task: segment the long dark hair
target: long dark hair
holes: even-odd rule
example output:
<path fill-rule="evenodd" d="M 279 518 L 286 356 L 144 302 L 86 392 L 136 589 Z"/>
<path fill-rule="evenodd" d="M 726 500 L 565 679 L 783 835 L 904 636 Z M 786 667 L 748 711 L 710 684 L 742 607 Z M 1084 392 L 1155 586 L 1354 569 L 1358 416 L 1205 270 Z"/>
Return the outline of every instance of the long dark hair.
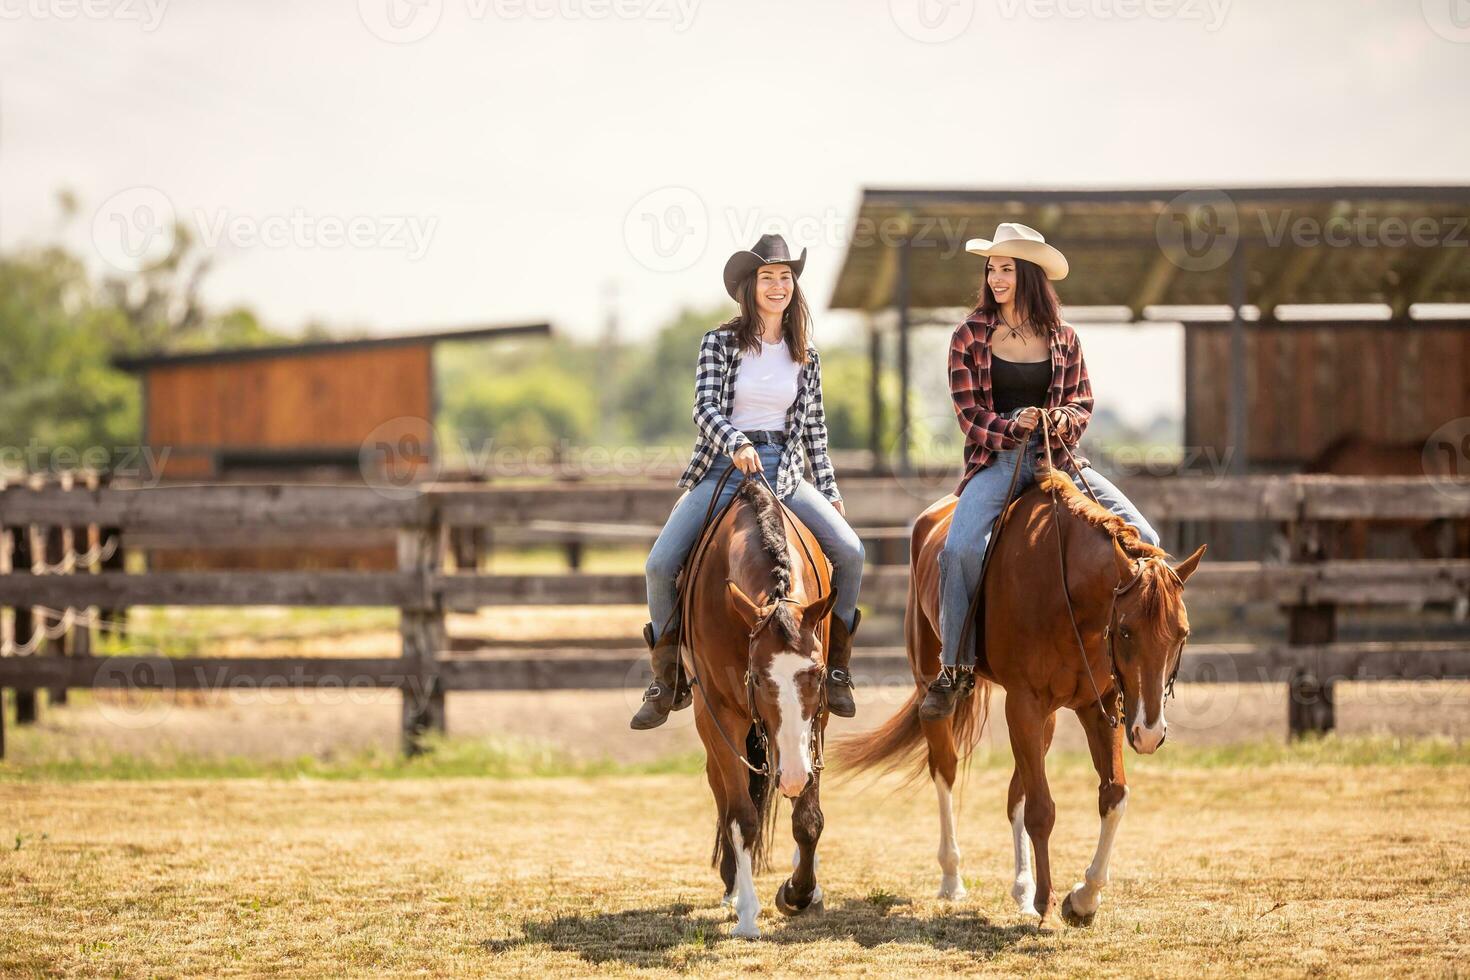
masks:
<path fill-rule="evenodd" d="M 1006 256 L 1016 263 L 1017 273 L 1015 307 L 1023 322 L 1029 321 L 1050 334 L 1055 333 L 1061 326 L 1060 301 L 1053 287 L 1039 266 L 1027 260 Z M 988 284 L 988 269 L 991 258 L 987 258 L 982 274 L 977 303 L 973 313 L 996 315 L 1000 308 Z"/>
<path fill-rule="evenodd" d="M 756 300 L 756 287 L 757 275 L 755 270 L 742 281 L 738 290 L 740 312 L 723 325 L 735 331 L 739 350 L 754 352 L 760 349 L 761 319 Z M 783 334 L 793 361 L 798 364 L 806 364 L 810 316 L 809 309 L 797 281 L 793 277 L 791 298 L 782 316 Z"/>

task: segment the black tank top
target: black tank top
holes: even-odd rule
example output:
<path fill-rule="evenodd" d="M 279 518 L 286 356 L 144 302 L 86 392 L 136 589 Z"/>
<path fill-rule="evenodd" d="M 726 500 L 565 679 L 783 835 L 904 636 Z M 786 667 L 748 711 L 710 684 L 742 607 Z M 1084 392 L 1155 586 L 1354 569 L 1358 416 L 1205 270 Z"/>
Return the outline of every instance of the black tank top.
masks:
<path fill-rule="evenodd" d="M 1052 374 L 1051 359 L 1034 362 L 1020 362 L 1010 361 L 992 353 L 991 374 L 994 411 L 1003 414 L 1022 407 L 1043 407 Z"/>

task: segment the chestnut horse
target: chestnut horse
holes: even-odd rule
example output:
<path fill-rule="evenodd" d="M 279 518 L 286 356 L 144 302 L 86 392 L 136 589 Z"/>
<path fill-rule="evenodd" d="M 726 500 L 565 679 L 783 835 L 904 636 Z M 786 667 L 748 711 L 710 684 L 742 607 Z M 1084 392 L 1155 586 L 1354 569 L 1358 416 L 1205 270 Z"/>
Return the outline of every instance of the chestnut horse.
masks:
<path fill-rule="evenodd" d="M 1165 738 L 1164 697 L 1176 674 L 1189 628 L 1182 591 L 1206 547 L 1172 568 L 1164 551 L 1141 540 L 1133 527 L 1086 496 L 1063 473 L 1043 470 L 1037 483 L 1011 503 L 995 530 L 990 559 L 978 591 L 984 596 L 983 619 L 976 613 L 974 637 L 983 629 L 984 645 L 977 653 L 976 690 L 962 700 L 949 718 L 921 722 L 918 708 L 940 665 L 938 556 L 943 549 L 958 498 L 951 494 L 933 504 L 918 518 L 912 532 L 910 578 L 905 626 L 906 644 L 916 689 L 904 707 L 879 729 L 834 744 L 834 759 L 855 770 L 884 764 L 890 770 L 917 763 L 927 743 L 927 766 L 939 799 L 941 898 L 964 898 L 951 797 L 959 761 L 968 758 L 983 731 L 992 683 L 1006 690 L 1005 711 L 1015 763 L 1005 807 L 1014 845 L 1015 873 L 1011 893 L 1022 913 L 1038 916 L 1045 928 L 1056 926 L 1048 842 L 1056 815 L 1044 768 L 1059 708 L 1073 709 L 1084 727 L 1100 784 L 1098 799 L 1101 826 L 1097 850 L 1084 878 L 1065 899 L 1060 913 L 1072 925 L 1089 925 L 1099 905 L 1111 851 L 1127 798 L 1122 748 L 1124 737 L 1141 755 L 1155 752 Z"/>
<path fill-rule="evenodd" d="M 774 822 L 775 789 L 793 801 L 792 827 L 797 846 L 793 873 L 775 894 L 778 909 L 789 916 L 822 909 L 822 892 L 816 881 L 816 846 L 824 825 L 819 799 L 820 752 L 828 714 L 824 700 L 829 617 L 836 596 L 831 587 L 831 570 L 815 537 L 775 496 L 762 477 L 744 479 L 725 511 L 708 527 L 691 554 L 682 608 L 686 652 L 695 686 L 695 721 L 707 755 L 706 773 L 716 801 L 717 822 L 713 861 L 719 868 L 725 890 L 724 904 L 732 904 L 739 918 L 733 935 L 755 939 L 759 907 L 752 875 L 763 865 Z"/>

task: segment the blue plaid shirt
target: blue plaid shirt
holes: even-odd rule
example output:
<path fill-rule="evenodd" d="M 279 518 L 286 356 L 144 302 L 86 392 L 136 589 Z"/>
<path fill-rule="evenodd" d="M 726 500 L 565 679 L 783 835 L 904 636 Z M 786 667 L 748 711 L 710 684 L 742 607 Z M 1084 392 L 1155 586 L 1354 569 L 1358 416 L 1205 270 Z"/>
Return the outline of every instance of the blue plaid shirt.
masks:
<path fill-rule="evenodd" d="M 733 329 L 721 327 L 708 331 L 702 339 L 697 365 L 693 418 L 700 430 L 691 459 L 677 486 L 692 489 L 721 454 L 731 454 L 751 441 L 728 420 L 733 410 L 735 387 L 741 357 Z M 831 501 L 841 500 L 828 450 L 828 437 L 822 400 L 820 362 L 816 347 L 807 345 L 808 359 L 800 375 L 797 395 L 786 415 L 786 442 L 782 449 L 775 489 L 781 499 L 796 489 L 804 474 L 801 448 L 810 462 L 815 488 Z"/>

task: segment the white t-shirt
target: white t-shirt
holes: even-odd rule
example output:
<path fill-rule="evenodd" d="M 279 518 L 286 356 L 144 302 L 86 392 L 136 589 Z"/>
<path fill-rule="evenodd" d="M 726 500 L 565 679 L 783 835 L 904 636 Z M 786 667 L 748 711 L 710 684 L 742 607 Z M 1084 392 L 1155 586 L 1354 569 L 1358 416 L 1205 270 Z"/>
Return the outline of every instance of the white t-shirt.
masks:
<path fill-rule="evenodd" d="M 761 339 L 760 353 L 743 352 L 736 376 L 734 396 L 730 422 L 739 430 L 770 430 L 785 431 L 787 413 L 796 398 L 801 367 L 792 359 L 784 339 L 772 345 Z"/>

